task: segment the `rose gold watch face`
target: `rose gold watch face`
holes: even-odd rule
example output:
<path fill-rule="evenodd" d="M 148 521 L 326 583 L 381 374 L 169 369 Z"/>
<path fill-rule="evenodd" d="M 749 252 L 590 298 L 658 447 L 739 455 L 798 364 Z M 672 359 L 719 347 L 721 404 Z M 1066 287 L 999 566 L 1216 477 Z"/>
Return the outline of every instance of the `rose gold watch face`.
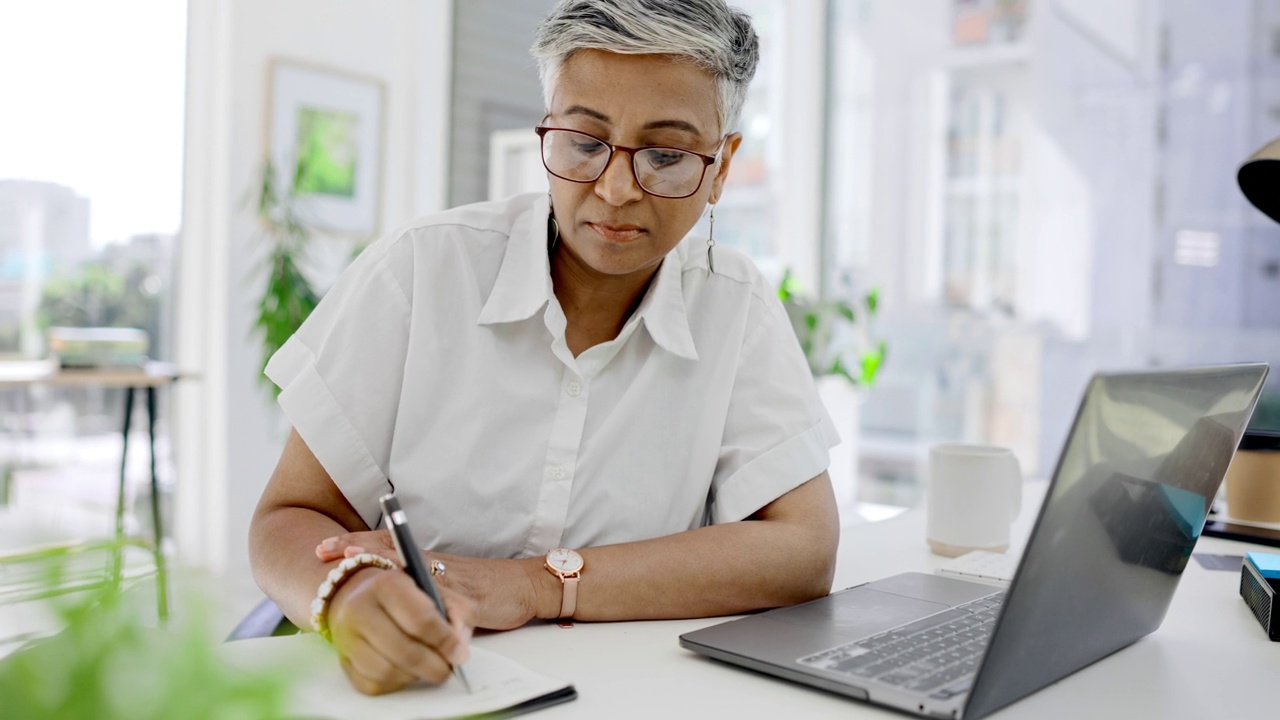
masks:
<path fill-rule="evenodd" d="M 581 570 L 584 564 L 582 556 L 578 553 L 572 550 L 562 548 L 558 548 L 549 552 L 546 559 L 547 565 L 562 574 L 569 575 L 577 572 Z"/>

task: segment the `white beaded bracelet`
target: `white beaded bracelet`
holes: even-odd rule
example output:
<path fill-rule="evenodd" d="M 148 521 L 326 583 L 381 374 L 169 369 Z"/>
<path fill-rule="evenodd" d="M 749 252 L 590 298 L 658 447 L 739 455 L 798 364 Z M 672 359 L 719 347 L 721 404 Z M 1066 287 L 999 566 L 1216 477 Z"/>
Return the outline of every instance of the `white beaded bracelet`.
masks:
<path fill-rule="evenodd" d="M 388 570 L 396 569 L 397 565 L 384 557 L 370 553 L 362 553 L 344 559 L 329 572 L 325 580 L 321 583 L 311 604 L 311 622 L 313 629 L 328 641 L 332 641 L 327 619 L 327 612 L 330 601 L 339 588 L 358 570 L 367 567 L 376 567 Z"/>

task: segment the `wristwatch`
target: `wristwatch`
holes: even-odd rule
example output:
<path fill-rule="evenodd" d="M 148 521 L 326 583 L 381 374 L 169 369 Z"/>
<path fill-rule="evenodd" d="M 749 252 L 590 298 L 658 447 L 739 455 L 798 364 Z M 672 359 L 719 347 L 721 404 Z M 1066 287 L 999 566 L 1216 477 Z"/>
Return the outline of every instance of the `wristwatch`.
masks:
<path fill-rule="evenodd" d="M 548 552 L 545 561 L 545 567 L 562 582 L 563 596 L 559 618 L 571 618 L 576 610 L 577 592 L 577 584 L 584 565 L 584 560 L 580 554 L 573 550 L 564 548 L 557 548 Z"/>

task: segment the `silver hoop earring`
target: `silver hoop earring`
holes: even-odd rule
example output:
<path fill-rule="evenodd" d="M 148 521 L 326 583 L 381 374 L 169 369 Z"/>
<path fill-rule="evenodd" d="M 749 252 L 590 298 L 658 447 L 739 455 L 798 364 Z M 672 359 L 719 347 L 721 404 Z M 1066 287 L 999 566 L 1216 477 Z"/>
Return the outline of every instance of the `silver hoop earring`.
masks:
<path fill-rule="evenodd" d="M 715 245 L 714 236 L 715 210 L 715 204 L 711 205 L 709 220 L 710 227 L 707 242 L 707 257 L 709 270 L 709 274 L 715 274 L 713 254 L 713 249 Z"/>
<path fill-rule="evenodd" d="M 547 251 L 549 256 L 555 250 L 558 245 L 560 238 L 560 233 L 558 225 L 554 215 L 554 209 L 550 204 L 551 197 L 548 191 L 549 211 L 548 222 L 549 226 L 548 230 Z"/>

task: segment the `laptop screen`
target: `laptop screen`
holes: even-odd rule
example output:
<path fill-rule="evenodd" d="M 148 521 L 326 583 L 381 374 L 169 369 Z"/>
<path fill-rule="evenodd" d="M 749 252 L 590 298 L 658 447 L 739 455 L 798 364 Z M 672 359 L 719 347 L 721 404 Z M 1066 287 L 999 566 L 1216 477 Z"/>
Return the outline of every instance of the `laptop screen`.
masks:
<path fill-rule="evenodd" d="M 1156 629 L 1161 623 L 1244 428 L 1251 415 L 1268 369 L 1263 364 L 1095 376 L 1084 396 L 1040 514 L 965 709 L 965 717 L 982 717 L 1131 643 Z"/>

